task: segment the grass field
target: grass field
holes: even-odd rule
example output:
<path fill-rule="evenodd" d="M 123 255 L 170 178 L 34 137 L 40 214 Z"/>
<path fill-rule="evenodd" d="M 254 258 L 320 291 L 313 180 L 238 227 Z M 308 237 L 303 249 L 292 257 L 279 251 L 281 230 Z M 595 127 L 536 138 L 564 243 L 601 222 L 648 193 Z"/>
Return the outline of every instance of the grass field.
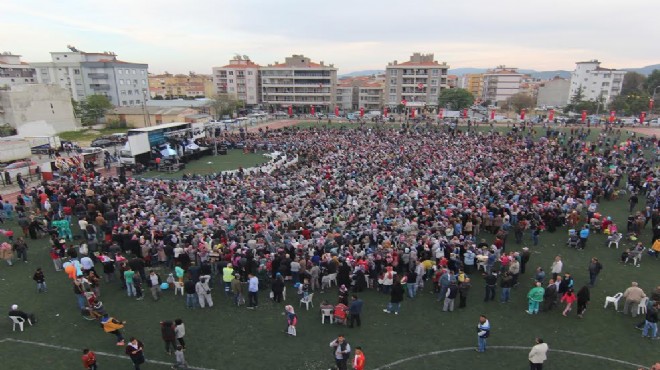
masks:
<path fill-rule="evenodd" d="M 614 308 L 602 309 L 605 296 L 624 290 L 634 279 L 648 294 L 657 284 L 660 261 L 646 256 L 639 268 L 621 265 L 618 261 L 621 250 L 606 249 L 604 235 L 591 236 L 586 251 L 569 250 L 565 245 L 567 231 L 563 228 L 554 233 L 542 233 L 540 246 L 534 247 L 527 274 L 522 276 L 520 286 L 513 289 L 511 303 L 483 303 L 483 280 L 477 275 L 468 299 L 468 307 L 451 313 L 443 313 L 428 285 L 415 300 L 404 299 L 401 315 L 395 316 L 381 312 L 390 298 L 372 290 L 361 295 L 365 302 L 362 328 L 351 329 L 321 323 L 318 305 L 322 299 L 336 300 L 336 288 L 314 295 L 314 309 L 298 308 L 298 299 L 289 293 L 286 303 L 294 305 L 299 316 L 298 336 L 294 338 L 284 334 L 283 304 L 275 304 L 267 300 L 267 292 L 261 291 L 259 308 L 253 311 L 232 306 L 217 284 L 213 293 L 215 305 L 212 309 L 185 310 L 183 298 L 165 290 L 163 299 L 154 303 L 148 294 L 143 302 L 127 298 L 116 282 L 102 285 L 102 299 L 109 314 L 126 321 L 125 336 L 136 336 L 144 342 L 147 359 L 160 362 L 146 364 L 142 369 L 165 369 L 173 358 L 165 353 L 158 321 L 182 318 L 186 324 L 187 359 L 191 366 L 210 369 L 327 369 L 333 362 L 328 343 L 340 333 L 345 333 L 351 346 L 362 346 L 367 355 L 367 369 L 380 369 L 397 361 L 436 352 L 388 367 L 392 369 L 484 368 L 528 369 L 526 354 L 536 335 L 543 337 L 551 349 L 545 369 L 637 369 L 634 365 L 612 362 L 605 359 L 552 351 L 560 350 L 599 356 L 647 366 L 658 359 L 658 341 L 643 340 L 640 332 L 632 327 L 640 320 L 614 312 Z M 0 307 L 6 310 L 15 303 L 25 310 L 37 314 L 40 322 L 22 332 L 12 332 L 8 318 L 0 327 L 0 355 L 6 369 L 74 369 L 80 367 L 80 353 L 73 351 L 86 347 L 115 356 L 99 355 L 100 369 L 132 369 L 131 364 L 114 344 L 114 337 L 103 332 L 98 324 L 80 317 L 70 283 L 64 274 L 55 272 L 47 252 L 47 240 L 30 242 L 29 263 L 18 262 L 12 267 L 0 264 Z M 591 290 L 592 300 L 584 319 L 578 319 L 573 311 L 568 318 L 562 317 L 559 309 L 535 316 L 526 315 L 526 295 L 534 267 L 541 266 L 548 270 L 556 254 L 562 254 L 565 271 L 573 274 L 578 289 L 588 282 L 587 267 L 591 256 L 597 256 L 605 266 L 596 287 Z M 475 354 L 477 319 L 481 313 L 488 315 L 493 329 L 488 345 L 519 348 L 494 348 L 483 354 Z M 627 199 L 601 203 L 600 212 L 612 216 L 623 229 L 627 215 Z M 38 294 L 30 277 L 38 265 L 45 269 L 49 293 Z M 67 348 L 45 347 L 35 344 L 3 340 L 8 338 Z M 519 250 L 522 246 L 509 241 L 506 250 Z M 651 233 L 647 228 L 640 239 L 648 244 Z M 492 235 L 482 234 L 485 238 L 492 240 Z M 526 234 L 525 244 L 532 242 Z"/>

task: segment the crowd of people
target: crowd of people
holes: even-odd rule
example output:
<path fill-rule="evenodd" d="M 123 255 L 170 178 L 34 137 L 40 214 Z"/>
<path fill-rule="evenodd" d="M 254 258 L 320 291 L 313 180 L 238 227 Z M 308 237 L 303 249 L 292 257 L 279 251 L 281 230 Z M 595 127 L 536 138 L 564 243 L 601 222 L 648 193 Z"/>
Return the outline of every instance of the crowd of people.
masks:
<path fill-rule="evenodd" d="M 213 307 L 212 286 L 218 286 L 240 306 L 247 296 L 248 308 L 257 309 L 259 291 L 267 289 L 278 303 L 289 286 L 302 296 L 337 285 L 340 289 L 338 302 L 325 302 L 341 322 L 360 325 L 361 300 L 357 295 L 366 289 L 377 289 L 390 296 L 386 313 L 401 314 L 405 294 L 411 299 L 429 285 L 446 311 L 466 307 L 471 281 L 484 275 L 486 287 L 484 301 L 494 301 L 498 284 L 501 302 L 508 302 L 511 288 L 519 284 L 532 256 L 527 247 L 514 252 L 511 244 L 537 246 L 544 232 L 554 233 L 562 225 L 581 230 L 579 248 L 589 250 L 589 232 L 602 231 L 607 218 L 598 214 L 598 203 L 629 194 L 645 201 L 642 211 L 631 200 L 632 235 L 638 235 L 649 222 L 653 233 L 649 248 L 660 236 L 660 208 L 655 154 L 648 159 L 643 152 L 657 148 L 655 139 L 623 138 L 620 131 L 604 130 L 595 142 L 586 141 L 591 131 L 583 127 L 565 132 L 523 125 L 505 134 L 452 128 L 358 129 L 302 129 L 267 130 L 241 138 L 249 146 L 261 141 L 299 162 L 267 173 L 242 171 L 178 180 L 115 178 L 84 170 L 24 191 L 12 208 L 26 238 L 51 237 L 53 267 L 70 273 L 81 312 L 106 321 L 113 319 L 99 306 L 101 281 L 119 280 L 130 298 L 142 300 L 147 286 L 154 300 L 159 300 L 162 288 L 182 289 L 187 308 Z M 564 317 L 571 311 L 574 300 L 581 318 L 589 298 L 588 283 L 575 294 L 572 278 L 554 263 L 547 281 L 542 267 L 534 270 L 536 282 L 528 294 L 528 314 L 551 309 L 554 304 L 565 301 Z M 287 333 L 296 335 L 297 316 L 287 305 Z M 44 277 L 35 273 L 38 290 L 46 290 Z M 338 357 L 344 350 L 339 339 L 332 344 Z M 484 333 L 480 334 L 478 351 L 486 350 Z M 535 141 L 534 130 L 546 130 L 544 137 Z M 592 286 L 602 268 L 594 264 Z M 139 342 L 126 351 L 141 354 Z M 491 326 L 480 319 L 480 333 Z M 487 244 L 484 235 L 491 234 L 494 241 Z"/>

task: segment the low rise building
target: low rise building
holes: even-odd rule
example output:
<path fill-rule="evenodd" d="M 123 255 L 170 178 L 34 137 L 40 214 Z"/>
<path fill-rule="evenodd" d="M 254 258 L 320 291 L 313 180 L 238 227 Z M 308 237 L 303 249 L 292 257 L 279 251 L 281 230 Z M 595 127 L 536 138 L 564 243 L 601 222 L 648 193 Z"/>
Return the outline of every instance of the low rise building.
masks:
<path fill-rule="evenodd" d="M 0 87 L 17 85 L 22 84 L 26 84 L 37 83 L 35 69 L 25 62 L 21 61 L 20 55 L 15 55 L 9 52 L 0 53 Z"/>
<path fill-rule="evenodd" d="M 175 75 L 167 73 L 156 75 L 149 75 L 149 89 L 151 98 L 161 97 L 166 99 L 187 98 L 198 98 L 209 97 L 213 95 L 213 86 L 212 77 L 207 75 L 200 75 L 192 73 L 187 75 L 183 74 L 177 74 Z"/>
<path fill-rule="evenodd" d="M 179 122 L 209 122 L 212 117 L 206 113 L 200 113 L 196 108 L 178 107 L 171 107 L 167 108 L 147 106 L 148 107 L 117 107 L 107 112 L 105 116 L 107 122 L 117 121 L 131 128 L 141 128 L 164 123 Z"/>

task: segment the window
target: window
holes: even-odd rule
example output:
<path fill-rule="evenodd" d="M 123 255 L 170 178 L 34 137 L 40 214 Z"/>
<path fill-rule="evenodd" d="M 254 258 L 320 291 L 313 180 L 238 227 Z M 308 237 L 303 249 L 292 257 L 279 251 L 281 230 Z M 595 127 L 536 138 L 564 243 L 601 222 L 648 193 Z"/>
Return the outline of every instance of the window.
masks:
<path fill-rule="evenodd" d="M 390 76 L 397 76 L 397 71 L 396 69 L 392 69 L 391 71 L 390 69 Z"/>
<path fill-rule="evenodd" d="M 232 87 L 230 87 L 229 90 L 230 92 L 234 92 L 236 90 Z"/>
<path fill-rule="evenodd" d="M 146 79 L 143 79 L 142 81 L 142 85 L 145 86 L 147 85 L 147 83 Z"/>
<path fill-rule="evenodd" d="M 125 69 L 125 74 L 127 74 L 127 76 L 130 72 L 130 70 L 129 69 Z"/>
<path fill-rule="evenodd" d="M 229 83 L 233 83 L 233 79 L 229 79 L 228 82 Z"/>
<path fill-rule="evenodd" d="M 131 80 L 127 79 L 124 81 L 126 81 L 126 85 L 130 85 L 131 84 Z"/>
<path fill-rule="evenodd" d="M 124 84 L 124 80 L 122 79 L 120 79 L 119 82 L 120 85 L 123 85 Z"/>
<path fill-rule="evenodd" d="M 122 105 L 127 105 L 127 102 L 126 101 L 122 101 Z"/>
<path fill-rule="evenodd" d="M 126 95 L 126 91 L 125 90 L 121 90 L 120 93 L 122 95 Z"/>
<path fill-rule="evenodd" d="M 228 75 L 233 75 L 233 71 L 228 71 Z"/>
<path fill-rule="evenodd" d="M 137 103 L 135 104 L 141 104 L 141 101 L 139 100 L 134 101 Z"/>
<path fill-rule="evenodd" d="M 396 92 L 396 88 L 390 88 L 389 91 L 390 94 L 395 94 Z"/>
<path fill-rule="evenodd" d="M 132 74 L 136 75 L 134 74 L 136 74 L 136 69 L 132 69 Z"/>
<path fill-rule="evenodd" d="M 145 75 L 145 70 L 140 70 L 141 74 L 141 75 Z"/>
<path fill-rule="evenodd" d="M 122 69 L 119 69 L 117 70 L 118 74 L 122 74 Z"/>
<path fill-rule="evenodd" d="M 132 95 L 133 94 L 133 90 L 128 90 L 128 95 Z"/>
<path fill-rule="evenodd" d="M 247 75 L 250 76 L 254 75 L 253 74 L 253 71 L 247 71 Z"/>
<path fill-rule="evenodd" d="M 396 95 L 390 95 L 389 97 L 389 101 L 391 102 L 395 102 L 397 100 Z"/>
<path fill-rule="evenodd" d="M 439 72 L 439 70 L 437 69 L 433 69 L 431 70 L 432 72 L 432 76 L 438 76 Z"/>
<path fill-rule="evenodd" d="M 78 69 L 74 69 L 74 74 L 76 75 L 80 75 L 80 70 Z"/>
<path fill-rule="evenodd" d="M 129 103 L 131 105 L 135 104 L 134 103 L 134 100 L 130 100 Z"/>
<path fill-rule="evenodd" d="M 430 91 L 431 94 L 436 94 L 437 92 L 437 88 L 431 88 Z"/>
<path fill-rule="evenodd" d="M 432 86 L 437 86 L 438 81 L 436 80 L 438 79 L 431 79 L 430 84 Z"/>
<path fill-rule="evenodd" d="M 397 84 L 397 80 L 395 79 L 390 79 L 390 85 L 395 85 Z"/>
<path fill-rule="evenodd" d="M 137 96 L 140 92 L 140 90 L 139 89 L 135 89 L 135 93 Z"/>
<path fill-rule="evenodd" d="M 604 87 L 608 86 L 611 84 L 608 82 L 603 82 L 602 85 Z"/>

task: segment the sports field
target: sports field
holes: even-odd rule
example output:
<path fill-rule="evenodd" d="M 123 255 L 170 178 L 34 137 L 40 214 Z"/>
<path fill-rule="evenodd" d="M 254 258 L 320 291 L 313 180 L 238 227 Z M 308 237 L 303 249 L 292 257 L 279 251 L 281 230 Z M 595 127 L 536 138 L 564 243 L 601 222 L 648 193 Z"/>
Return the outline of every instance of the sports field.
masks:
<path fill-rule="evenodd" d="M 216 284 L 213 294 L 215 305 L 212 309 L 185 310 L 183 298 L 165 290 L 163 299 L 153 303 L 148 293 L 142 302 L 127 297 L 116 282 L 101 285 L 102 300 L 110 315 L 128 321 L 124 335 L 138 337 L 144 344 L 148 362 L 142 369 L 167 369 L 174 359 L 166 353 L 160 335 L 159 321 L 181 318 L 186 325 L 187 359 L 193 369 L 327 369 L 334 363 L 328 343 L 342 332 L 352 346 L 361 346 L 365 351 L 368 369 L 427 369 L 450 368 L 480 369 L 489 368 L 528 369 L 527 354 L 536 336 L 543 337 L 551 349 L 545 369 L 636 369 L 658 360 L 659 341 L 644 340 L 634 326 L 640 319 L 616 313 L 613 308 L 603 309 L 604 297 L 624 290 L 635 280 L 648 293 L 659 284 L 660 260 L 645 256 L 639 268 L 619 263 L 619 254 L 630 242 L 623 242 L 619 250 L 605 248 L 605 235 L 592 235 L 584 252 L 566 248 L 567 229 L 561 228 L 554 233 L 542 232 L 539 247 L 531 247 L 533 253 L 520 285 L 513 289 L 511 303 L 483 302 L 484 289 L 483 278 L 474 275 L 467 308 L 443 313 L 428 285 L 415 300 L 404 299 L 401 315 L 395 316 L 382 312 L 390 297 L 372 290 L 360 295 L 365 301 L 362 327 L 353 329 L 322 323 L 318 308 L 321 299 L 336 302 L 337 287 L 314 295 L 314 308 L 299 307 L 297 298 L 289 292 L 285 303 L 295 305 L 299 318 L 297 338 L 285 335 L 284 304 L 271 303 L 265 290 L 259 294 L 259 307 L 253 311 L 233 306 Z M 132 365 L 112 336 L 103 332 L 98 323 L 81 319 L 70 282 L 63 273 L 56 273 L 49 258 L 47 240 L 29 242 L 29 263 L 17 262 L 11 267 L 0 263 L 0 308 L 8 310 L 12 303 L 37 315 L 40 322 L 22 332 L 13 332 L 8 318 L 0 327 L 0 355 L 5 369 L 81 369 L 80 349 L 87 347 L 99 353 L 99 369 L 132 369 Z M 591 257 L 598 256 L 604 267 L 595 288 L 591 290 L 592 300 L 583 320 L 578 319 L 574 311 L 566 319 L 559 310 L 532 316 L 526 314 L 527 304 L 526 296 L 536 265 L 548 270 L 556 254 L 562 254 L 564 271 L 572 274 L 578 289 L 588 282 L 588 264 Z M 475 353 L 477 320 L 480 314 L 487 314 L 492 326 L 491 347 L 485 354 Z M 628 205 L 625 197 L 616 201 L 600 203 L 600 213 L 611 216 L 624 231 Z M 31 277 L 37 267 L 44 267 L 49 292 L 38 294 Z M 523 244 L 517 245 L 510 237 L 506 250 L 518 250 L 532 242 L 527 234 Z M 640 239 L 648 246 L 650 239 L 650 223 Z M 14 222 L 4 224 L 20 234 Z M 493 236 L 484 232 L 481 236 L 491 241 Z"/>

